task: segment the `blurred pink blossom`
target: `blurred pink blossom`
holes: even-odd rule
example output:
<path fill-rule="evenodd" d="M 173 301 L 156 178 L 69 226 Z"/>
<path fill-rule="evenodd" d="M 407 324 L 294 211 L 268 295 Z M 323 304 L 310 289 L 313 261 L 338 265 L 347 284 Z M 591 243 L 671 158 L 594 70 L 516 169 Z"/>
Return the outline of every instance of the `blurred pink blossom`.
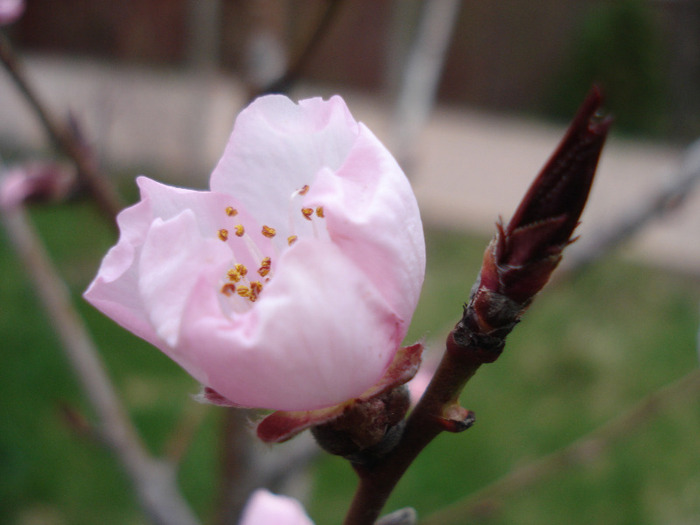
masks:
<path fill-rule="evenodd" d="M 50 162 L 30 162 L 11 167 L 4 171 L 0 180 L 0 206 L 7 209 L 20 205 L 28 201 L 55 201 L 66 197 L 74 187 L 76 180 L 75 171 L 62 164 Z"/>
<path fill-rule="evenodd" d="M 21 16 L 24 11 L 25 3 L 23 0 L 0 0 L 0 25 L 5 25 L 13 22 Z"/>
<path fill-rule="evenodd" d="M 298 105 L 280 95 L 259 98 L 239 115 L 223 155 L 210 180 L 211 191 L 195 191 L 167 186 L 140 176 L 141 201 L 119 214 L 120 240 L 104 258 L 98 275 L 85 293 L 86 299 L 120 324 L 158 347 L 199 381 L 216 402 L 279 410 L 311 410 L 335 405 L 356 397 L 380 381 L 405 335 L 422 287 L 425 267 L 425 244 L 417 204 L 409 183 L 394 159 L 367 127 L 355 121 L 341 98 L 302 100 Z"/>
<path fill-rule="evenodd" d="M 243 511 L 239 525 L 313 525 L 313 523 L 306 513 L 303 507 L 299 501 L 291 497 L 275 495 L 264 489 L 257 489 L 250 497 Z"/>

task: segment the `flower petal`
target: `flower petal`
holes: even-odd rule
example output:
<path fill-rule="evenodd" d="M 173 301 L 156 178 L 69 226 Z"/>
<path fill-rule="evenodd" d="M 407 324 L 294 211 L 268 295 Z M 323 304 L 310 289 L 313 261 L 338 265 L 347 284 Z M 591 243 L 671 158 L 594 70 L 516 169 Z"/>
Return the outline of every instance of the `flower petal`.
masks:
<path fill-rule="evenodd" d="M 119 243 L 111 248 L 103 260 L 97 275 L 84 294 L 84 298 L 98 309 L 124 327 L 156 346 L 162 346 L 148 318 L 147 311 L 141 299 L 138 288 L 138 262 L 140 251 L 140 244 L 145 236 L 150 225 L 152 217 L 149 201 L 145 200 L 122 211 L 117 218 L 120 231 Z"/>
<path fill-rule="evenodd" d="M 360 124 L 360 133 L 344 165 L 335 174 L 326 169 L 320 172 L 309 194 L 309 201 L 322 204 L 330 237 L 362 270 L 394 309 L 407 327 L 417 304 L 425 273 L 425 247 L 423 230 L 417 203 L 409 182 L 396 162 L 375 136 L 364 125 Z"/>
<path fill-rule="evenodd" d="M 162 349 L 163 344 L 152 324 L 149 310 L 141 293 L 140 274 L 143 248 L 156 218 L 161 223 L 165 220 L 171 220 L 185 209 L 191 208 L 197 211 L 198 231 L 210 229 L 209 236 L 215 237 L 219 228 L 210 217 L 217 211 L 224 217 L 224 203 L 231 201 L 229 196 L 218 196 L 209 192 L 199 192 L 167 186 L 140 176 L 137 181 L 141 191 L 141 201 L 121 212 L 117 218 L 120 231 L 120 240 L 104 258 L 98 273 L 84 295 L 89 302 L 124 327 Z M 203 237 L 199 233 L 196 237 Z"/>
<path fill-rule="evenodd" d="M 364 276 L 332 243 L 302 239 L 283 255 L 276 274 L 250 312 L 232 318 L 223 315 L 217 299 L 206 281 L 198 283 L 183 319 L 181 346 L 190 349 L 194 370 L 201 369 L 205 375 L 195 378 L 233 402 L 245 406 L 294 411 L 328 407 L 356 397 L 378 381 L 391 361 L 402 337 L 400 321 Z"/>
<path fill-rule="evenodd" d="M 260 223 L 273 225 L 280 228 L 288 223 L 289 198 L 292 193 L 312 182 L 317 172 L 325 166 L 335 171 L 343 164 L 357 134 L 357 125 L 341 97 L 333 97 L 328 102 L 318 98 L 303 100 L 297 105 L 284 96 L 271 95 L 259 98 L 239 114 L 223 155 L 211 177 L 210 186 L 213 191 L 231 194 L 246 204 L 247 209 Z"/>
<path fill-rule="evenodd" d="M 118 244 L 109 252 L 85 297 L 128 329 L 157 346 L 205 386 L 205 398 L 222 403 L 295 412 L 302 412 L 336 406 L 387 385 L 378 385 L 395 356 L 417 302 L 425 267 L 424 242 L 417 206 L 409 184 L 394 159 L 370 131 L 353 119 L 341 98 L 313 99 L 294 104 L 283 96 L 267 96 L 253 103 L 238 118 L 225 153 L 211 178 L 211 191 L 195 191 L 165 186 L 145 178 L 138 178 L 142 201 L 121 213 L 118 219 L 121 232 Z M 409 359 L 392 380 L 407 379 L 414 367 Z"/>
<path fill-rule="evenodd" d="M 290 194 L 307 184 L 312 186 L 304 204 L 323 207 L 329 231 L 333 238 L 366 274 L 407 325 L 416 306 L 425 273 L 425 245 L 418 206 L 409 182 L 392 156 L 367 127 L 355 121 L 341 98 L 303 100 L 297 105 L 285 97 L 269 96 L 257 100 L 239 115 L 223 156 L 211 178 L 211 190 L 231 194 L 247 204 L 252 215 L 260 222 L 281 227 L 289 223 Z"/>
<path fill-rule="evenodd" d="M 243 511 L 239 525 L 313 525 L 313 523 L 306 513 L 303 507 L 299 501 L 291 497 L 276 495 L 264 489 L 257 489 L 250 497 Z"/>
<path fill-rule="evenodd" d="M 164 222 L 159 216 L 152 223 L 142 249 L 139 264 L 139 291 L 150 320 L 158 335 L 168 346 L 173 347 L 177 344 L 182 316 L 190 293 L 200 279 L 205 279 L 212 291 L 217 289 L 217 281 L 225 272 L 230 263 L 231 252 L 225 244 L 217 239 L 203 237 L 199 234 L 197 220 L 192 210 L 187 209 L 175 217 Z"/>

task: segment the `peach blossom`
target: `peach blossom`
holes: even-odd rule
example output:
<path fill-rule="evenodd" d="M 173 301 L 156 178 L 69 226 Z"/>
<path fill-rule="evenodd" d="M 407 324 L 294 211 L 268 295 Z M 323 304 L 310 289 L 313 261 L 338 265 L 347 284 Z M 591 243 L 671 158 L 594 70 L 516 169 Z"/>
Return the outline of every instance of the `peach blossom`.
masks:
<path fill-rule="evenodd" d="M 355 121 L 341 98 L 302 100 L 298 105 L 281 95 L 260 97 L 239 115 L 222 157 L 210 178 L 210 191 L 196 191 L 167 186 L 141 176 L 138 180 L 142 200 L 119 214 L 120 239 L 104 258 L 97 276 L 84 295 L 88 301 L 117 322 L 159 348 L 227 404 L 280 410 L 311 410 L 335 405 L 356 397 L 380 381 L 403 340 L 419 297 L 425 270 L 425 247 L 418 207 L 409 182 L 392 156 L 366 126 Z"/>

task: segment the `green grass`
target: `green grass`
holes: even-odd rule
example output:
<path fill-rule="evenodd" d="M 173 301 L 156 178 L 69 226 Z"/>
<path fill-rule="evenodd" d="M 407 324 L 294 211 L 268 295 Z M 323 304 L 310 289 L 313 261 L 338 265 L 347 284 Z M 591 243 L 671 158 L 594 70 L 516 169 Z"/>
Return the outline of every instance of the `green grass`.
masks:
<path fill-rule="evenodd" d="M 424 516 L 475 491 L 527 461 L 560 448 L 619 414 L 645 395 L 698 367 L 695 338 L 700 284 L 695 280 L 614 260 L 598 264 L 575 280 L 545 290 L 510 337 L 505 353 L 496 363 L 484 367 L 468 385 L 462 401 L 477 414 L 477 424 L 465 434 L 440 436 L 415 463 L 395 491 L 387 510 L 411 504 Z M 66 405 L 92 416 L 26 276 L 3 235 L 0 239 L 0 342 L 0 523 L 17 524 L 137 524 L 146 523 L 116 462 L 96 441 L 73 430 L 62 415 Z M 509 499 L 490 523 L 507 524 L 554 523 L 648 524 L 696 521 L 700 515 L 700 400 L 690 399 L 651 422 L 586 466 L 568 471 Z M 161 354 L 118 327 L 85 304 L 79 296 L 95 272 L 100 258 L 113 241 L 112 234 L 88 204 L 75 203 L 36 211 L 33 215 L 99 346 L 106 365 L 148 446 L 157 453 L 164 449 L 173 429 L 193 403 L 188 396 L 198 390 L 194 382 Z M 427 281 L 409 338 L 441 341 L 450 325 L 457 321 L 479 266 L 485 242 L 456 233 L 431 231 L 427 233 L 429 254 Z M 209 409 L 183 462 L 179 477 L 186 496 L 200 515 L 209 519 L 215 502 L 220 409 Z M 318 525 L 340 523 L 354 490 L 354 477 L 347 463 L 325 455 L 316 464 L 313 498 L 308 509 Z"/>

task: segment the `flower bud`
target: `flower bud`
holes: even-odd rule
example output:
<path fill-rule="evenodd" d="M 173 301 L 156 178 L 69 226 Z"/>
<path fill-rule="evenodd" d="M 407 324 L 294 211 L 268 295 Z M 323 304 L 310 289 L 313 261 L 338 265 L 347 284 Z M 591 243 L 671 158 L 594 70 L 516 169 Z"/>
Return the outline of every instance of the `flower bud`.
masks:
<path fill-rule="evenodd" d="M 579 110 L 558 148 L 532 184 L 507 226 L 498 222 L 496 235 L 486 249 L 480 274 L 473 288 L 462 317 L 448 337 L 448 349 L 455 351 L 469 349 L 472 361 L 479 364 L 493 361 L 498 358 L 504 347 L 506 338 L 534 297 L 546 283 L 561 259 L 563 249 L 575 239 L 571 238 L 587 199 L 600 155 L 612 120 L 598 115 L 603 96 L 595 86 Z"/>
<path fill-rule="evenodd" d="M 472 293 L 470 304 L 475 311 L 480 331 L 489 332 L 496 328 L 512 328 L 533 297 L 546 283 L 561 259 L 563 249 L 573 241 L 571 237 L 587 199 L 601 152 L 612 120 L 598 115 L 602 100 L 601 91 L 594 87 L 579 110 L 558 148 L 532 184 L 507 226 L 497 223 L 497 233 L 485 251 L 480 277 Z"/>
<path fill-rule="evenodd" d="M 358 401 L 347 408 L 341 416 L 325 424 L 313 427 L 311 431 L 319 446 L 331 454 L 342 456 L 356 463 L 365 463 L 386 454 L 399 442 L 403 429 L 403 419 L 410 405 L 409 389 L 404 385 L 398 387 L 363 401 Z"/>

